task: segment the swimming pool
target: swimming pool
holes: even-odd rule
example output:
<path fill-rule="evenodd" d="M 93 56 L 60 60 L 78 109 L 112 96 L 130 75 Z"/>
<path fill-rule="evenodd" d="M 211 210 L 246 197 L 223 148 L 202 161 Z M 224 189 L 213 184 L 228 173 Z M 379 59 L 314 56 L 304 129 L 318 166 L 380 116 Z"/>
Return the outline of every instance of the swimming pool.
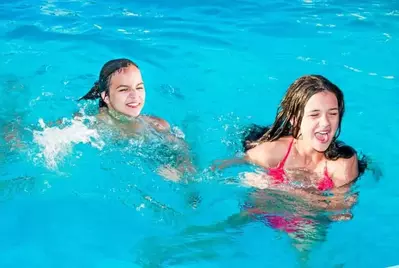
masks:
<path fill-rule="evenodd" d="M 239 131 L 248 123 L 269 124 L 273 118 L 278 102 L 291 81 L 305 73 L 322 73 L 337 83 L 344 90 L 347 108 L 341 139 L 373 158 L 384 174 L 378 184 L 369 171 L 358 184 L 360 199 L 351 221 L 335 223 L 329 226 L 327 240 L 314 246 L 307 261 L 309 267 L 383 267 L 399 264 L 397 223 L 398 185 L 394 171 L 399 163 L 399 155 L 395 147 L 399 140 L 398 89 L 399 65 L 398 22 L 399 10 L 397 1 L 193 1 L 129 1 L 18 1 L 0 4 L 1 36 L 0 86 L 2 95 L 0 113 L 2 133 L 18 128 L 27 147 L 16 150 L 3 137 L 1 141 L 0 267 L 244 267 L 300 267 L 296 251 L 287 237 L 257 222 L 219 232 L 182 234 L 182 230 L 193 225 L 208 225 L 221 221 L 238 212 L 246 189 L 224 182 L 235 177 L 234 171 L 215 178 L 205 172 L 197 182 L 187 185 L 170 183 L 156 175 L 134 155 L 137 145 L 107 146 L 96 140 L 91 144 L 84 143 L 85 137 L 77 135 L 75 145 L 69 139 L 62 143 L 55 132 L 48 131 L 42 144 L 35 141 L 32 131 L 41 131 L 40 119 L 45 122 L 65 118 L 81 108 L 97 108 L 76 102 L 91 86 L 102 64 L 113 57 L 130 57 L 141 66 L 146 83 L 148 98 L 144 111 L 161 116 L 184 131 L 186 138 L 195 151 L 200 169 L 206 169 L 214 159 L 226 158 L 240 150 Z M 194 209 L 187 200 L 200 196 L 201 202 Z M 79 126 L 70 130 L 70 136 L 79 132 Z"/>

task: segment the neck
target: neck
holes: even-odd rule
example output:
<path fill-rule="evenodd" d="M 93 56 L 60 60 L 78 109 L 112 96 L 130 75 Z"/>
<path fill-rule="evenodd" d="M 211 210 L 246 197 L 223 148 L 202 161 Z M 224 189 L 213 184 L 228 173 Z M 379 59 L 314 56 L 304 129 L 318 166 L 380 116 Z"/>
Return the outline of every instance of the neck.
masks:
<path fill-rule="evenodd" d="M 108 114 L 114 119 L 118 121 L 123 123 L 126 122 L 131 122 L 136 120 L 138 118 L 136 117 L 128 116 L 117 111 L 113 109 L 107 109 Z"/>
<path fill-rule="evenodd" d="M 324 153 L 316 151 L 310 146 L 305 145 L 303 141 L 299 139 L 295 139 L 294 144 L 294 146 L 299 156 L 301 156 L 304 160 L 306 165 L 308 165 L 312 163 L 317 163 L 323 160 L 324 156 Z"/>

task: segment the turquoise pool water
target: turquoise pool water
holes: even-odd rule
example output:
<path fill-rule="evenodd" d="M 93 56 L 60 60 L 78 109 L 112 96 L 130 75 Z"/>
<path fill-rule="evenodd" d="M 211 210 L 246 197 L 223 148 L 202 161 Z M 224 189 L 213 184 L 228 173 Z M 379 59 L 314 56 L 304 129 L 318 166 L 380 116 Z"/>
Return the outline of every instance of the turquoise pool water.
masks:
<path fill-rule="evenodd" d="M 301 267 L 385 267 L 399 264 L 397 223 L 399 198 L 396 172 L 399 162 L 398 145 L 399 69 L 399 3 L 395 1 L 225 1 L 158 1 L 55 1 L 4 1 L 0 5 L 1 58 L 0 63 L 0 122 L 3 134 L 0 143 L 0 267 Z M 224 220 L 239 211 L 247 190 L 230 181 L 238 181 L 235 169 L 218 176 L 205 171 L 213 160 L 231 156 L 240 150 L 240 130 L 249 123 L 271 124 L 278 103 L 289 84 L 299 76 L 308 73 L 320 73 L 327 76 L 344 90 L 347 108 L 341 139 L 371 157 L 383 173 L 378 183 L 371 172 L 367 172 L 356 186 L 360 196 L 351 221 L 329 224 L 325 240 L 313 246 L 306 262 L 300 259 L 288 236 L 257 222 L 213 232 L 195 232 L 185 236 L 183 231 L 194 225 L 207 226 Z M 92 86 L 103 63 L 114 57 L 129 57 L 141 66 L 148 93 L 145 112 L 161 116 L 185 133 L 186 139 L 193 149 L 199 170 L 204 170 L 194 183 L 184 185 L 167 182 L 153 172 L 153 165 L 148 165 L 149 154 L 140 154 L 138 144 L 115 144 L 107 140 L 86 138 L 90 135 L 77 124 L 63 132 L 39 124 L 63 118 L 70 120 L 72 114 L 80 109 L 95 110 L 95 105 L 75 102 Z M 4 135 L 18 132 L 25 147 L 17 147 Z M 193 207 L 192 199 L 200 201 Z"/>

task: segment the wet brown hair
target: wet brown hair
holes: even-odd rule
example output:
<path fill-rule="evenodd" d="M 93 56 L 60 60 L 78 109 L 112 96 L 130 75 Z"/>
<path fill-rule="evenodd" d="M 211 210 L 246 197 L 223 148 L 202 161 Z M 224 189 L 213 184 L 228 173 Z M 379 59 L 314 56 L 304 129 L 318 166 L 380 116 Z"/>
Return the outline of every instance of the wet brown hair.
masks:
<path fill-rule="evenodd" d="M 339 118 L 339 123 L 337 131 L 335 135 L 334 140 L 340 135 L 341 123 L 345 111 L 344 102 L 344 97 L 342 91 L 337 86 L 321 75 L 310 75 L 306 76 L 302 76 L 290 85 L 278 108 L 274 123 L 271 126 L 255 143 L 254 146 L 265 141 L 274 141 L 287 134 L 291 135 L 295 138 L 299 137 L 299 132 L 305 106 L 310 98 L 315 94 L 324 91 L 328 91 L 332 93 L 336 96 L 338 102 Z M 292 126 L 291 122 L 295 122 Z"/>
<path fill-rule="evenodd" d="M 130 60 L 125 58 L 120 59 L 114 59 L 109 61 L 104 64 L 99 74 L 99 78 L 94 84 L 90 91 L 80 98 L 79 101 L 83 99 L 87 100 L 94 99 L 99 99 L 99 107 L 108 107 L 104 101 L 101 96 L 101 93 L 105 91 L 109 95 L 109 90 L 110 82 L 112 75 L 120 69 L 128 67 L 132 65 L 139 69 L 137 64 Z"/>

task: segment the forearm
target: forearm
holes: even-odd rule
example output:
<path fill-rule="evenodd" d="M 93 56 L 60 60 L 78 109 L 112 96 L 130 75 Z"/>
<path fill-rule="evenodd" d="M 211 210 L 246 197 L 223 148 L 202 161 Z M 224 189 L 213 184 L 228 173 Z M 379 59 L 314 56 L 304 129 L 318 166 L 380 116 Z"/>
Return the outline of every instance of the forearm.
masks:
<path fill-rule="evenodd" d="M 176 169 L 180 172 L 184 174 L 188 173 L 191 174 L 196 172 L 196 169 L 193 163 L 193 157 L 192 152 L 189 146 L 185 140 L 170 133 L 167 138 L 168 140 L 172 145 L 172 146 L 176 146 L 175 149 L 177 151 L 177 155 L 175 164 Z"/>
<path fill-rule="evenodd" d="M 191 226 L 185 229 L 183 233 L 185 235 L 189 235 L 202 232 L 221 232 L 229 228 L 238 228 L 247 224 L 254 220 L 253 219 L 245 210 L 241 212 L 233 215 L 228 218 L 224 221 L 216 223 L 212 225 L 204 226 Z"/>
<path fill-rule="evenodd" d="M 6 143 L 10 148 L 11 151 L 23 148 L 25 146 L 22 140 L 22 131 L 23 129 L 21 125 L 21 121 L 18 117 L 16 120 L 6 123 L 2 128 L 3 138 Z"/>
<path fill-rule="evenodd" d="M 217 160 L 213 163 L 212 168 L 213 170 L 217 169 L 221 170 L 237 165 L 247 164 L 248 162 L 246 157 L 236 157 L 234 158 L 222 160 Z"/>
<path fill-rule="evenodd" d="M 347 196 L 342 192 L 336 192 L 331 196 L 323 196 L 307 192 L 308 191 L 298 189 L 294 191 L 294 193 L 308 202 L 312 206 L 317 209 L 322 209 L 328 211 L 339 211 L 351 209 L 357 200 L 357 195 Z"/>

